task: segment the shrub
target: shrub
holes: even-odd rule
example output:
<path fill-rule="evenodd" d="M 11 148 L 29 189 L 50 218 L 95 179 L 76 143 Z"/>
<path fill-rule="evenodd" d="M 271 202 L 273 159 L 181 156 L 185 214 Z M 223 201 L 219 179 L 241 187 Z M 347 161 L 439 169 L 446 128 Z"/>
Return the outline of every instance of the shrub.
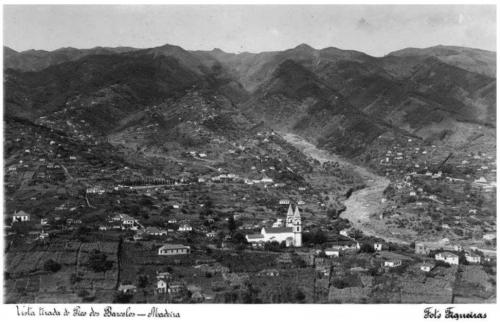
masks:
<path fill-rule="evenodd" d="M 103 253 L 98 250 L 93 250 L 89 255 L 88 266 L 95 272 L 104 272 L 112 268 L 114 262 L 107 260 L 107 255 Z"/>
<path fill-rule="evenodd" d="M 44 264 L 44 270 L 48 271 L 55 272 L 59 271 L 61 269 L 61 265 L 57 262 L 52 259 L 48 259 Z"/>
<path fill-rule="evenodd" d="M 363 243 L 360 248 L 360 252 L 367 253 L 374 253 L 375 251 L 374 247 L 370 244 L 366 243 Z"/>

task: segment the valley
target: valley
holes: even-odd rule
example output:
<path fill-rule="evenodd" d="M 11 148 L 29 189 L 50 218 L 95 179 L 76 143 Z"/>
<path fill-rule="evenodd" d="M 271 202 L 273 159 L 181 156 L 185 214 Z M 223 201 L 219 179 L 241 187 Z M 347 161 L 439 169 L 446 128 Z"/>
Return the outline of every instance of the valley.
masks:
<path fill-rule="evenodd" d="M 148 49 L 125 48 L 63 49 L 52 52 L 21 52 L 5 49 L 4 162 L 6 260 L 5 275 L 6 302 L 185 303 L 490 303 L 496 301 L 496 104 L 495 53 L 451 46 L 401 50 L 381 57 L 330 47 L 317 50 L 305 44 L 284 51 L 234 54 L 221 51 L 190 51 L 168 44 Z"/>

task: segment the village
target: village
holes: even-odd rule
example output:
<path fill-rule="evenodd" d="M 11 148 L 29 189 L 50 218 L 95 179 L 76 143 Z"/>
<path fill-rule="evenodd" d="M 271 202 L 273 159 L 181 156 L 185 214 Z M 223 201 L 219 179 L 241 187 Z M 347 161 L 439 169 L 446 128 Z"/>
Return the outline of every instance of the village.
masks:
<path fill-rule="evenodd" d="M 397 244 L 356 230 L 341 215 L 351 191 L 365 187 L 362 179 L 350 169 L 340 165 L 322 164 L 306 156 L 269 129 L 256 130 L 249 137 L 232 141 L 219 138 L 201 150 L 172 148 L 164 155 L 147 151 L 131 153 L 128 148 L 104 138 L 91 138 L 75 129 L 71 137 L 50 127 L 43 120 L 38 124 L 28 124 L 14 120 L 6 125 L 5 192 L 6 196 L 6 302 L 138 302 L 276 303 L 421 302 L 456 302 L 487 301 L 495 298 L 496 252 L 495 212 L 487 213 L 489 197 L 494 200 L 495 159 L 483 154 L 470 155 L 459 163 L 477 170 L 470 177 L 453 175 L 423 159 L 410 168 L 398 162 L 412 159 L 417 147 L 393 147 L 379 165 L 392 181 L 385 193 L 384 212 L 374 215 L 389 225 L 410 228 L 419 234 L 407 244 Z M 403 216 L 413 209 L 434 218 L 430 227 L 411 226 Z M 432 193 L 438 184 L 474 196 L 459 203 L 449 203 L 454 197 L 444 190 Z"/>

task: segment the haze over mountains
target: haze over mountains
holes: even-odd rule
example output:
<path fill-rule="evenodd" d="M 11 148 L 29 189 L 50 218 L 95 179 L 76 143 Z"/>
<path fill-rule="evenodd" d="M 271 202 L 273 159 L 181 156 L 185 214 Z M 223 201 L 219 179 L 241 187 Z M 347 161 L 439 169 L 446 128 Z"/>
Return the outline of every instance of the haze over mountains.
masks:
<path fill-rule="evenodd" d="M 479 126 L 495 127 L 496 109 L 496 53 L 483 50 L 448 46 L 439 46 L 423 49 L 403 49 L 381 57 L 373 57 L 360 52 L 329 47 L 321 50 L 303 44 L 285 51 L 231 54 L 218 49 L 210 51 L 187 51 L 178 46 L 168 45 L 149 49 L 119 48 L 96 48 L 84 50 L 65 48 L 50 52 L 33 50 L 20 52 L 4 47 L 5 89 L 5 112 L 7 117 L 14 116 L 35 120 L 40 117 L 85 119 L 96 134 L 107 136 L 126 131 L 127 127 L 138 122 L 159 124 L 155 131 L 162 134 L 162 141 L 178 140 L 179 133 L 189 134 L 201 130 L 214 134 L 224 135 L 231 129 L 232 136 L 260 122 L 276 130 L 297 133 L 324 147 L 348 156 L 359 155 L 384 133 L 438 141 L 467 140 L 472 128 Z M 196 145 L 204 141 L 188 140 L 189 144 Z"/>

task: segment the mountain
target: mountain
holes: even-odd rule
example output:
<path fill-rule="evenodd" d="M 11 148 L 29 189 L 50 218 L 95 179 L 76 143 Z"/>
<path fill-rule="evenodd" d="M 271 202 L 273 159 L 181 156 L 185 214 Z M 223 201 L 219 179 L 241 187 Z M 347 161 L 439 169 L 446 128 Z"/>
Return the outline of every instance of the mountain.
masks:
<path fill-rule="evenodd" d="M 115 54 L 87 56 L 79 60 L 55 65 L 39 72 L 23 72 L 8 70 L 5 76 L 5 114 L 20 116 L 33 120 L 42 117 L 50 117 L 57 116 L 61 120 L 67 117 L 86 120 L 96 133 L 105 134 L 118 125 L 121 120 L 141 111 L 146 107 L 164 102 L 169 99 L 182 97 L 189 89 L 209 87 L 204 78 L 180 64 L 178 60 L 170 57 L 145 55 Z"/>
<path fill-rule="evenodd" d="M 173 145 L 180 145 L 185 147 L 208 146 L 213 138 L 237 138 L 253 125 L 242 115 L 234 102 L 242 101 L 246 93 L 237 82 L 224 78 L 224 71 L 210 69 L 200 64 L 196 57 L 182 49 L 167 47 L 116 54 L 86 56 L 77 60 L 54 65 L 40 71 L 26 72 L 10 69 L 5 70 L 5 117 L 22 118 L 86 140 L 99 138 L 119 146 L 137 149 L 147 149 L 148 153 L 157 153 Z"/>
<path fill-rule="evenodd" d="M 278 66 L 269 79 L 260 86 L 254 93 L 253 98 L 244 105 L 243 111 L 253 119 L 264 121 L 272 127 L 283 132 L 291 132 L 299 134 L 320 145 L 332 147 L 335 151 L 349 156 L 359 153 L 376 138 L 387 130 L 384 125 L 373 120 L 353 106 L 339 93 L 330 87 L 306 67 L 292 60 L 286 60 Z"/>
<path fill-rule="evenodd" d="M 434 57 L 447 64 L 461 68 L 468 71 L 485 75 L 494 78 L 496 77 L 496 53 L 494 52 L 478 49 L 469 48 L 454 46 L 446 46 L 441 45 L 432 47 L 419 49 L 417 48 L 408 48 L 392 52 L 387 55 L 387 57 L 408 57 L 421 58 Z"/>
<path fill-rule="evenodd" d="M 219 61 L 222 65 L 230 71 L 247 90 L 251 92 L 257 89 L 258 86 L 269 78 L 277 67 L 286 60 L 292 60 L 301 64 L 315 72 L 320 70 L 326 64 L 330 62 L 336 62 L 340 60 L 366 61 L 372 58 L 367 55 L 356 51 L 342 50 L 331 47 L 320 50 L 317 50 L 305 44 L 302 44 L 294 48 L 285 51 L 265 52 L 256 54 L 250 53 L 230 54 L 217 49 L 210 52 L 196 52 L 199 54 L 208 55 Z"/>
<path fill-rule="evenodd" d="M 335 48 L 315 49 L 305 44 L 283 51 L 256 53 L 227 53 L 219 49 L 208 51 L 188 51 L 178 46 L 168 44 L 158 47 L 138 50 L 101 48 L 92 50 L 64 49 L 52 52 L 37 51 L 17 52 L 5 47 L 5 114 L 35 120 L 44 117 L 65 127 L 64 119 L 84 120 L 96 134 L 112 137 L 118 141 L 130 141 L 136 128 L 148 129 L 148 135 L 136 142 L 142 146 L 155 141 L 174 142 L 178 140 L 198 145 L 218 136 L 235 137 L 257 121 L 281 131 L 300 134 L 322 146 L 347 156 L 361 155 L 383 134 L 443 142 L 457 138 L 477 126 L 495 127 L 496 111 L 496 80 L 494 76 L 495 58 L 492 52 L 460 47 L 440 46 L 424 49 L 406 49 L 381 57 L 373 57 L 360 52 Z M 48 67 L 33 71 L 26 71 L 28 64 L 14 64 L 16 59 L 41 56 L 37 69 L 46 63 Z"/>
<path fill-rule="evenodd" d="M 136 49 L 129 47 L 118 47 L 114 48 L 106 47 L 97 47 L 90 49 L 78 49 L 69 47 L 65 48 L 61 48 L 53 51 L 35 50 L 29 50 L 21 52 L 17 52 L 5 46 L 4 47 L 4 68 L 10 68 L 23 71 L 38 71 L 51 66 L 70 61 L 74 61 L 89 55 L 102 55 L 115 54 L 129 52 L 136 50 Z"/>

